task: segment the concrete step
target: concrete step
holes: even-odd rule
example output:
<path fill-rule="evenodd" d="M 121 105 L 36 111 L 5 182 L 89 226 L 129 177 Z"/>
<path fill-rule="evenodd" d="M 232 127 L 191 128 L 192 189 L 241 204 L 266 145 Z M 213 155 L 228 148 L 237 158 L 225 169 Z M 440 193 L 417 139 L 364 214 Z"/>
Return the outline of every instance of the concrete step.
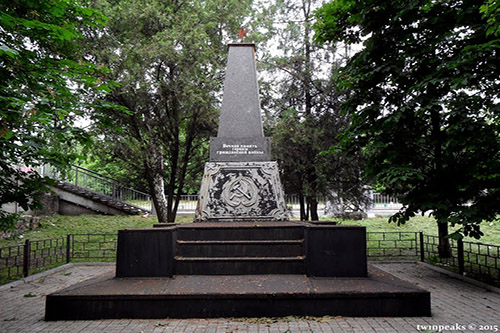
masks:
<path fill-rule="evenodd" d="M 324 278 L 320 279 L 299 275 L 231 275 L 213 276 L 180 275 L 173 278 L 151 278 L 115 279 L 113 274 L 101 275 L 93 280 L 88 280 L 46 296 L 45 320 L 92 320 L 134 318 L 141 319 L 187 318 L 260 317 L 310 316 L 383 317 L 416 317 L 431 316 L 431 294 L 426 291 L 374 267 L 370 267 L 370 274 L 368 278 Z M 423 321 L 430 319 L 416 318 Z"/>
<path fill-rule="evenodd" d="M 304 255 L 303 239 L 297 240 L 232 240 L 202 241 L 191 241 L 177 240 L 177 255 L 181 257 L 287 257 L 300 256 Z"/>
<path fill-rule="evenodd" d="M 177 256 L 174 258 L 175 274 L 182 275 L 237 275 L 260 274 L 305 274 L 305 256 L 285 257 L 183 257 Z"/>
<path fill-rule="evenodd" d="M 299 240 L 304 238 L 304 232 L 302 227 L 298 225 L 290 223 L 290 225 L 282 225 L 278 227 L 269 222 L 262 222 L 260 223 L 248 226 L 228 223 L 219 223 L 221 226 L 207 223 L 206 226 L 188 227 L 180 227 L 177 231 L 177 239 L 187 241 L 214 240 Z"/>

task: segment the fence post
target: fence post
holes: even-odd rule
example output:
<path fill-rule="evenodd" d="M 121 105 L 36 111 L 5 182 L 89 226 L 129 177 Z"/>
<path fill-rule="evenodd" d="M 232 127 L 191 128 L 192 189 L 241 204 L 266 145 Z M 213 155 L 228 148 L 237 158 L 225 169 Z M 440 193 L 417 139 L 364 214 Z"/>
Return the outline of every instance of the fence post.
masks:
<path fill-rule="evenodd" d="M 458 239 L 457 242 L 457 249 L 458 253 L 457 254 L 458 258 L 458 262 L 459 274 L 463 275 L 465 270 L 464 261 L 464 252 L 463 241 L 462 239 Z"/>
<path fill-rule="evenodd" d="M 421 231 L 419 232 L 420 246 L 420 258 L 423 263 L 425 260 L 424 243 L 424 236 L 423 231 Z"/>
<path fill-rule="evenodd" d="M 23 266 L 23 276 L 26 277 L 29 275 L 30 263 L 31 246 L 30 243 L 29 239 L 27 239 L 26 238 L 24 247 Z"/>
<path fill-rule="evenodd" d="M 79 186 L 78 185 L 78 167 L 75 167 L 75 185 Z"/>
<path fill-rule="evenodd" d="M 69 234 L 67 234 L 66 245 L 66 263 L 70 263 L 71 257 L 71 235 Z"/>

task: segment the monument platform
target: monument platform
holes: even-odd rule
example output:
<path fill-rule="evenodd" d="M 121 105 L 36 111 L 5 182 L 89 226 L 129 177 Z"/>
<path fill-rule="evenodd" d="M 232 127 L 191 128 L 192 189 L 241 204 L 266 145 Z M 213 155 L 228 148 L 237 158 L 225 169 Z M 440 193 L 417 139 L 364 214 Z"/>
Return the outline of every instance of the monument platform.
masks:
<path fill-rule="evenodd" d="M 172 278 L 115 278 L 111 275 L 105 275 L 47 296 L 45 320 L 78 320 L 132 318 L 152 319 L 165 318 L 265 317 L 279 317 L 292 315 L 307 316 L 430 316 L 430 293 L 414 286 L 376 268 L 369 266 L 368 278 L 317 278 L 299 275 L 179 275 Z"/>
<path fill-rule="evenodd" d="M 119 234 L 116 276 L 106 275 L 49 295 L 46 302 L 46 320 L 76 320 L 124 318 L 187 318 L 229 317 L 273 317 L 293 315 L 310 316 L 430 316 L 430 293 L 373 267 L 367 269 L 365 227 L 338 226 L 328 222 L 309 223 L 299 222 L 239 222 L 235 223 L 196 223 L 157 225 L 157 228 L 121 230 Z"/>

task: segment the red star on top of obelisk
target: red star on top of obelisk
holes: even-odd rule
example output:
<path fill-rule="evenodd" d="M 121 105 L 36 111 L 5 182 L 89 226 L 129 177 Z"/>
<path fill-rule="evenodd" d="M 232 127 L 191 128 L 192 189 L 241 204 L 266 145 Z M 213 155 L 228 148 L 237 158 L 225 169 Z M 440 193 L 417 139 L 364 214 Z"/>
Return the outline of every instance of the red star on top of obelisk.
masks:
<path fill-rule="evenodd" d="M 246 33 L 247 35 L 248 30 L 247 30 L 242 27 L 238 30 L 237 29 L 238 34 L 238 38 L 242 40 L 245 38 L 246 38 Z"/>

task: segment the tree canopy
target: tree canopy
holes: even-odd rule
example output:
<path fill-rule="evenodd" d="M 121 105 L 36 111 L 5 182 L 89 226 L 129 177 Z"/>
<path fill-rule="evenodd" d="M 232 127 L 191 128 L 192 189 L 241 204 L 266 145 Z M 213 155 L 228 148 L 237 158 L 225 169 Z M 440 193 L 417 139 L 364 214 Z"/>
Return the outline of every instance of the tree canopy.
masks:
<path fill-rule="evenodd" d="M 40 193 L 48 190 L 42 178 L 35 172 L 30 169 L 47 163 L 60 166 L 65 165 L 75 158 L 72 148 L 75 142 L 88 143 L 90 138 L 86 132 L 73 124 L 75 117 L 83 113 L 85 108 L 90 106 L 85 96 L 93 92 L 94 95 L 109 88 L 107 83 L 103 83 L 101 75 L 105 75 L 106 69 L 85 61 L 77 51 L 78 47 L 75 41 L 85 33 L 86 29 L 103 25 L 105 18 L 95 10 L 83 7 L 78 1 L 54 0 L 25 1 L 24 0 L 3 1 L 0 5 L 0 204 L 16 202 L 25 210 L 36 208 Z M 11 227 L 16 217 L 0 210 L 0 229 Z"/>
<path fill-rule="evenodd" d="M 500 108 L 500 60 L 499 53 L 500 43 L 491 24 L 496 22 L 483 13 L 488 9 L 481 9 L 482 2 L 473 0 L 455 1 L 397 1 L 365 0 L 359 1 L 339 0 L 325 4 L 317 13 L 315 41 L 322 43 L 335 42 L 361 45 L 360 50 L 352 56 L 340 72 L 339 85 L 353 92 L 343 105 L 344 110 L 353 115 L 353 122 L 344 137 L 344 146 L 347 150 L 351 144 L 361 145 L 367 159 L 367 174 L 386 187 L 386 193 L 398 196 L 405 207 L 391 218 L 402 224 L 419 212 L 432 211 L 439 223 L 441 240 L 447 232 L 447 222 L 461 225 L 460 233 L 478 238 L 482 235 L 479 225 L 482 220 L 494 220 L 500 210 Z M 442 254 L 449 250 L 443 242 L 440 248 Z M 487 1 L 483 4 L 493 5 L 495 1 Z"/>

